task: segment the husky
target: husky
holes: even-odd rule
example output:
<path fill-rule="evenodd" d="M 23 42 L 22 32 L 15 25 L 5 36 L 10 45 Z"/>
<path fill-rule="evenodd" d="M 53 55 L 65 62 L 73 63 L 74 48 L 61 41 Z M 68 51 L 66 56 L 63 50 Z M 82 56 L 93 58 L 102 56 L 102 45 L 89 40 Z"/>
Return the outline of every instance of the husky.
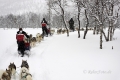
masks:
<path fill-rule="evenodd" d="M 22 60 L 21 69 L 19 77 L 20 80 L 32 80 L 32 76 L 29 72 L 29 66 L 27 62 L 27 60 Z"/>
<path fill-rule="evenodd" d="M 35 47 L 36 43 L 37 42 L 36 37 L 32 37 L 31 41 L 30 45 L 31 43 L 31 47 Z"/>
<path fill-rule="evenodd" d="M 21 68 L 24 67 L 26 67 L 29 71 L 29 64 L 28 66 L 27 60 L 22 60 Z"/>
<path fill-rule="evenodd" d="M 15 62 L 11 63 L 10 64 L 8 67 L 9 70 L 11 70 L 11 76 L 14 76 L 15 79 L 16 69 L 16 65 L 13 63 Z"/>
<path fill-rule="evenodd" d="M 59 29 L 57 29 L 57 34 L 61 34 L 62 30 L 61 28 Z"/>
<path fill-rule="evenodd" d="M 0 80 L 11 80 L 11 71 L 6 69 L 7 70 L 0 70 Z"/>
<path fill-rule="evenodd" d="M 31 41 L 32 38 L 32 34 L 29 35 Z"/>
<path fill-rule="evenodd" d="M 39 32 L 38 34 L 37 32 L 36 37 L 37 42 L 41 42 L 42 38 L 42 36 Z"/>
<path fill-rule="evenodd" d="M 37 41 L 35 36 L 34 38 L 32 34 L 30 34 L 30 38 L 29 42 L 30 40 L 30 45 L 31 47 L 35 47 Z"/>
<path fill-rule="evenodd" d="M 82 31 L 84 31 L 84 28 L 79 29 Z"/>
<path fill-rule="evenodd" d="M 65 29 L 62 29 L 61 33 L 62 32 L 63 35 L 66 31 Z"/>
<path fill-rule="evenodd" d="M 53 35 L 55 33 L 55 29 L 50 29 L 50 35 Z"/>
<path fill-rule="evenodd" d="M 76 27 L 75 30 L 78 31 L 79 29 L 80 28 Z"/>
<path fill-rule="evenodd" d="M 20 72 L 19 79 L 20 80 L 32 80 L 32 76 L 29 72 L 29 71 L 26 67 L 22 67 Z"/>

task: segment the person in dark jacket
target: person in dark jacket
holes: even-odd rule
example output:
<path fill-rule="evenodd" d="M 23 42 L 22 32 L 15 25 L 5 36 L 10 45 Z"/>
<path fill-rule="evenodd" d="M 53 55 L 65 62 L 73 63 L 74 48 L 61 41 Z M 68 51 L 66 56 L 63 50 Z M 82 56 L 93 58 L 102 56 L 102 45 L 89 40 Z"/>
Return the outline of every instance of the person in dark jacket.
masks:
<path fill-rule="evenodd" d="M 69 26 L 70 30 L 73 30 L 74 32 L 74 22 L 72 17 L 69 21 Z"/>
<path fill-rule="evenodd" d="M 28 38 L 30 37 L 26 34 L 25 30 L 24 32 L 22 28 L 19 28 L 19 32 L 18 30 L 16 36 L 18 47 L 18 52 L 20 52 L 19 55 L 21 52 L 22 56 L 21 57 L 25 56 L 24 55 L 25 47 L 24 39 L 21 40 L 17 39 L 17 36 L 20 35 L 26 36 Z"/>
<path fill-rule="evenodd" d="M 45 19 L 44 17 L 42 21 L 41 20 L 42 28 L 42 32 L 44 33 L 42 33 L 44 37 L 45 33 L 46 31 L 46 37 L 48 37 L 48 31 L 47 26 L 48 24 L 46 20 Z"/>

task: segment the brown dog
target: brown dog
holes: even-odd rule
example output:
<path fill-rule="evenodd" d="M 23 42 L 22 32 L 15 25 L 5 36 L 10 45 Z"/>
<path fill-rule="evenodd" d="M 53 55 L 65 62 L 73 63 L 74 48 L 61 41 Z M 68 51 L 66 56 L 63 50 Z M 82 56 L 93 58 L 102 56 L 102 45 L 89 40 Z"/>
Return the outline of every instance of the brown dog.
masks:
<path fill-rule="evenodd" d="M 8 67 L 9 70 L 11 70 L 12 77 L 13 75 L 15 78 L 16 69 L 16 65 L 13 63 L 15 62 L 11 63 L 10 64 Z"/>
<path fill-rule="evenodd" d="M 0 70 L 0 80 L 11 80 L 11 71 L 6 69 L 7 70 Z"/>

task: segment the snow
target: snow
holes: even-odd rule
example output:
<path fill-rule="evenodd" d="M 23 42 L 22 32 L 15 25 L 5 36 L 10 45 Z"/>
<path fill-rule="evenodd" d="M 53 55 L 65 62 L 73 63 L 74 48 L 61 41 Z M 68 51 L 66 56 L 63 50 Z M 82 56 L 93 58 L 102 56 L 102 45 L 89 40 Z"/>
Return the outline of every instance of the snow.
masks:
<path fill-rule="evenodd" d="M 68 37 L 67 38 L 67 34 L 63 34 L 57 35 L 57 33 L 56 32 L 53 36 L 45 37 L 45 38 L 41 43 L 37 43 L 35 47 L 31 49 L 31 53 L 30 57 L 25 56 L 23 57 L 18 56 L 17 52 L 16 33 L 18 29 L 0 29 L 0 69 L 6 69 L 10 63 L 14 62 L 17 67 L 16 79 L 12 78 L 11 80 L 18 80 L 19 78 L 20 66 L 22 62 L 22 60 L 27 60 L 28 63 L 30 67 L 30 72 L 32 75 L 33 80 L 120 80 L 120 62 L 119 64 L 120 58 L 120 47 L 119 42 L 120 44 L 120 38 L 119 33 L 120 35 L 120 31 L 118 28 L 115 32 L 113 41 L 105 42 L 107 41 L 103 40 L 103 49 L 99 49 L 99 44 L 100 40 L 99 39 L 100 35 L 93 35 L 93 31 L 88 31 L 88 33 L 85 40 L 84 38 L 83 40 L 83 31 L 81 31 L 81 38 L 78 38 L 77 31 L 73 32 L 70 32 L 70 36 Z M 22 29 L 25 31 L 29 34 L 33 34 L 34 36 L 38 33 L 42 31 L 41 28 L 34 29 L 30 28 Z M 113 50 L 112 48 L 113 45 Z"/>

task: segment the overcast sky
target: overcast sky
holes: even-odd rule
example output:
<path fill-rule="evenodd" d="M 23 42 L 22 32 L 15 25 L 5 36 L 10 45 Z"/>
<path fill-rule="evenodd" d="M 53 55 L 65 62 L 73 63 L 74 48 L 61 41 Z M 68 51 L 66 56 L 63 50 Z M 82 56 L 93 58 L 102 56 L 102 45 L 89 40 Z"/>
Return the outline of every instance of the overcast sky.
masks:
<path fill-rule="evenodd" d="M 12 13 L 15 14 L 21 14 L 22 13 L 31 11 L 32 12 L 46 12 L 47 8 L 46 10 L 46 5 L 45 0 L 0 0 L 0 15 L 4 15 Z"/>
<path fill-rule="evenodd" d="M 6 15 L 11 13 L 14 14 L 20 14 L 28 12 L 44 13 L 46 13 L 48 9 L 47 10 L 47 6 L 45 0 L 0 0 L 0 15 Z M 69 7 L 67 7 L 67 11 L 70 11 L 72 13 L 70 14 L 74 14 L 75 10 L 75 9 L 72 5 L 74 4 L 70 2 L 68 3 L 69 5 Z M 117 9 L 119 7 L 116 7 L 116 11 Z"/>

